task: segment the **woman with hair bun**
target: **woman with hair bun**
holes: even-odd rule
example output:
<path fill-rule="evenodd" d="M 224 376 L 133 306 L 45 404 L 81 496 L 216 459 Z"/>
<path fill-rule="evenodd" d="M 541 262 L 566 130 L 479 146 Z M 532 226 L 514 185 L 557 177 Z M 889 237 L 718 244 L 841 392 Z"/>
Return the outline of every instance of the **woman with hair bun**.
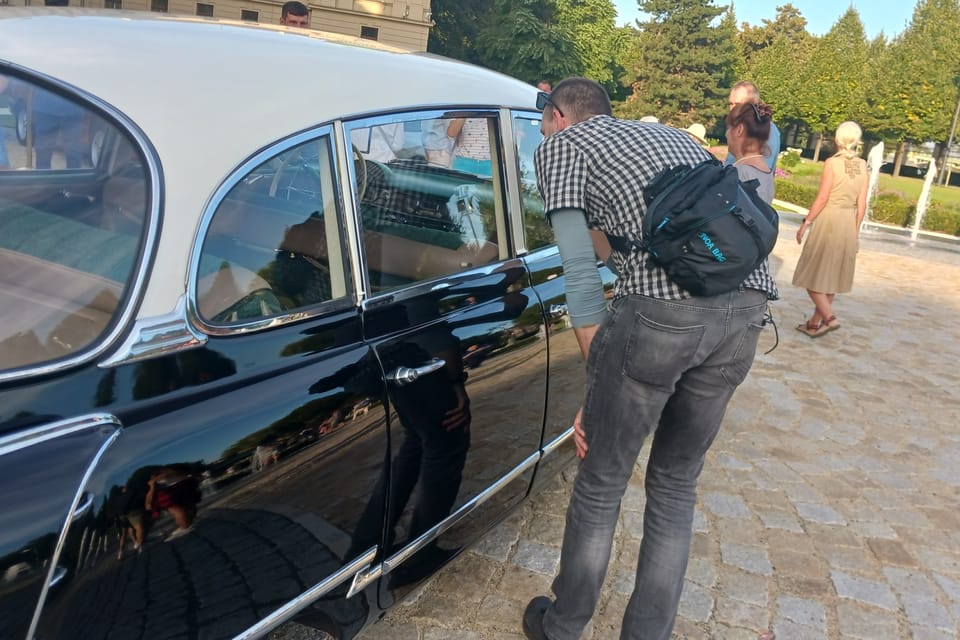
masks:
<path fill-rule="evenodd" d="M 805 288 L 815 307 L 810 319 L 796 328 L 811 337 L 818 337 L 839 328 L 840 324 L 832 308 L 835 294 L 849 292 L 852 288 L 860 227 L 866 210 L 868 179 L 866 163 L 856 152 L 862 135 L 861 129 L 855 122 L 847 121 L 838 126 L 835 136 L 837 151 L 835 155 L 826 160 L 817 196 L 796 235 L 797 242 L 801 244 L 805 231 L 809 232 L 793 277 L 793 284 Z"/>
<path fill-rule="evenodd" d="M 758 180 L 759 184 L 757 191 L 761 198 L 769 204 L 774 198 L 774 175 L 765 158 L 770 152 L 768 141 L 771 129 L 772 113 L 771 107 L 764 103 L 745 102 L 734 106 L 729 112 L 726 118 L 727 129 L 726 134 L 729 152 L 734 158 L 733 165 L 737 168 L 740 181 Z"/>

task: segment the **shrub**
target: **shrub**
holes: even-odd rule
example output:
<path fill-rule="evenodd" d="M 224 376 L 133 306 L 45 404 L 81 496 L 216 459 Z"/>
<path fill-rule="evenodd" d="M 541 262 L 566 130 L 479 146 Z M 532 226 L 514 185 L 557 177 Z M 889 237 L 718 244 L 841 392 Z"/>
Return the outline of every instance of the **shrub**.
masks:
<path fill-rule="evenodd" d="M 938 202 L 930 202 L 925 213 L 924 218 L 921 225 L 924 230 L 940 232 L 956 236 L 960 236 L 960 208 Z"/>
<path fill-rule="evenodd" d="M 816 187 L 800 184 L 791 180 L 775 178 L 775 198 L 803 207 L 809 208 L 816 197 L 818 189 Z"/>
<path fill-rule="evenodd" d="M 777 162 L 778 165 L 789 169 L 798 165 L 801 161 L 801 156 L 799 150 L 793 149 L 789 149 L 779 154 Z"/>
<path fill-rule="evenodd" d="M 869 207 L 871 220 L 893 225 L 906 226 L 912 218 L 915 210 L 915 204 L 905 200 L 898 194 L 887 192 L 883 192 L 878 194 Z"/>

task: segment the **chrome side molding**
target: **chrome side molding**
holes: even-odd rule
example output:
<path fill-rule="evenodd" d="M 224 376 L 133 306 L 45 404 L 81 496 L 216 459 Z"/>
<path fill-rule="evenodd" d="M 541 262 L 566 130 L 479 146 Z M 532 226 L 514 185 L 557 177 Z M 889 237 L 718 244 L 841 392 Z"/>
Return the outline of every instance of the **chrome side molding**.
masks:
<path fill-rule="evenodd" d="M 463 519 L 527 470 L 533 467 L 541 458 L 540 452 L 531 455 L 492 485 L 463 505 L 455 512 L 428 530 L 394 554 L 377 565 L 358 573 L 346 597 L 351 597 L 364 589 L 371 583 L 394 570 L 404 562 Z"/>
<path fill-rule="evenodd" d="M 348 580 L 370 564 L 376 556 L 376 547 L 372 547 L 360 556 L 339 570 L 316 585 L 285 604 L 243 632 L 235 636 L 233 640 L 251 640 L 265 635 L 291 619 L 300 611 Z"/>

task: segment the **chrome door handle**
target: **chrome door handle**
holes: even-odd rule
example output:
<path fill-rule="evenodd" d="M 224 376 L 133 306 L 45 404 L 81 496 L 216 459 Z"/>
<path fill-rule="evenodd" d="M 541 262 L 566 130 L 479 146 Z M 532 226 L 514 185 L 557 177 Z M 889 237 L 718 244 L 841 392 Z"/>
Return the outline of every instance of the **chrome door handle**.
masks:
<path fill-rule="evenodd" d="M 413 382 L 421 376 L 437 371 L 445 366 L 445 360 L 438 358 L 434 358 L 423 365 L 413 368 L 401 366 L 386 375 L 387 381 L 396 383 L 399 387 Z"/>

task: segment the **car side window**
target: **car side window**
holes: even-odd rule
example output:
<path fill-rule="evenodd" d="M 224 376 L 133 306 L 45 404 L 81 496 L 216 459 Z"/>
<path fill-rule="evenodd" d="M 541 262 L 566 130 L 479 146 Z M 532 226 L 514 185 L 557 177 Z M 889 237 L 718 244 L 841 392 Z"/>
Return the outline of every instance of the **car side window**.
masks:
<path fill-rule="evenodd" d="M 362 222 L 362 236 L 370 292 L 376 293 L 439 277 L 499 260 L 506 256 L 503 201 L 499 170 L 497 123 L 496 117 L 453 117 L 438 113 L 402 117 L 386 122 L 381 119 L 346 124 L 355 159 L 355 186 Z"/>
<path fill-rule="evenodd" d="M 209 223 L 196 272 L 196 308 L 202 320 L 210 325 L 238 325 L 285 314 L 346 296 L 347 288 L 341 249 L 330 136 L 324 135 L 284 151 L 259 164 L 240 179 L 219 203 Z"/>
<path fill-rule="evenodd" d="M 146 157 L 134 139 L 118 125 L 106 119 L 82 99 L 0 72 L 0 95 L 12 117 L 0 117 L 0 307 L 4 316 L 0 328 L 0 372 L 69 358 L 89 350 L 104 337 L 120 316 L 136 279 L 137 266 L 148 227 L 150 180 Z M 95 127 L 99 144 L 94 156 L 85 145 Z"/>
<path fill-rule="evenodd" d="M 513 116 L 513 133 L 517 147 L 518 169 L 520 181 L 526 250 L 532 251 L 555 243 L 553 233 L 545 216 L 543 202 L 537 186 L 534 163 L 534 154 L 543 137 L 540 130 L 541 121 L 539 116 L 524 114 Z"/>

